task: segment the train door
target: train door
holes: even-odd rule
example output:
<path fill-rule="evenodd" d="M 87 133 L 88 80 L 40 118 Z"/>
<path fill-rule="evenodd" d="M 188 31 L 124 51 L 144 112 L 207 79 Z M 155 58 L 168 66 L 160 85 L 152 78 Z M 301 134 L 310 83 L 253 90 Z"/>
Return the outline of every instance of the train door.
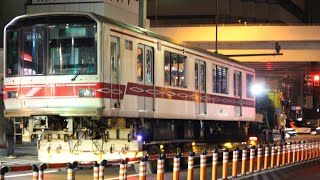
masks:
<path fill-rule="evenodd" d="M 234 107 L 235 107 L 235 116 L 242 116 L 242 75 L 240 71 L 234 71 L 233 80 L 234 80 L 233 84 L 234 82 L 234 96 L 237 100 L 236 99 L 236 103 Z"/>
<path fill-rule="evenodd" d="M 195 110 L 196 110 L 196 114 L 206 114 L 206 92 L 206 64 L 204 61 L 196 60 L 195 63 L 195 89 L 199 95 L 199 99 L 198 97 L 195 104 L 196 105 Z"/>
<path fill-rule="evenodd" d="M 154 52 L 153 48 L 142 44 L 138 44 L 137 53 L 137 82 L 142 86 L 140 86 L 142 90 L 138 93 L 138 110 L 150 111 L 154 111 L 154 58 Z"/>
<path fill-rule="evenodd" d="M 110 45 L 110 83 L 111 81 L 110 87 L 111 91 L 110 92 L 110 107 L 113 108 L 120 108 L 120 75 L 119 71 L 120 57 L 120 42 L 119 37 L 117 37 L 111 36 Z"/>

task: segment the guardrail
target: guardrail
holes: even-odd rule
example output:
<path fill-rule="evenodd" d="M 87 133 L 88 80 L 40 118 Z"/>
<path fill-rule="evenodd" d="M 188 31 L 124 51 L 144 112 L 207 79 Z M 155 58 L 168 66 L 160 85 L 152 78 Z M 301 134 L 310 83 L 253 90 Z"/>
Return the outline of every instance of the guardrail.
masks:
<path fill-rule="evenodd" d="M 290 143 L 280 144 L 271 146 L 271 152 L 269 152 L 270 147 L 266 146 L 258 145 L 258 147 L 252 146 L 249 151 L 245 148 L 241 150 L 237 148 L 232 151 L 232 157 L 231 170 L 232 178 L 235 178 L 249 174 L 253 174 L 265 170 L 278 168 L 287 165 L 320 157 L 320 141 L 301 141 Z M 123 159 L 111 161 L 103 160 L 99 164 L 95 162 L 86 165 L 89 166 L 93 166 L 93 180 L 104 180 L 104 171 L 107 165 L 119 164 L 119 180 L 127 180 L 127 174 L 128 162 L 140 162 L 139 171 L 139 180 L 145 180 L 147 175 L 146 170 L 146 165 L 149 160 L 157 160 L 157 180 L 164 180 L 164 165 L 165 159 L 173 158 L 173 180 L 178 180 L 180 176 L 180 159 L 183 157 L 188 158 L 188 163 L 187 180 L 193 180 L 194 162 L 194 157 L 200 157 L 200 177 L 194 179 L 206 180 L 206 175 L 207 157 L 212 156 L 212 180 L 216 180 L 218 177 L 217 166 L 219 153 L 222 153 L 222 170 L 221 175 L 222 179 L 228 179 L 229 162 L 229 150 L 225 148 L 222 152 L 217 149 L 208 154 L 206 150 L 204 150 L 200 153 L 190 152 L 191 153 L 176 154 L 172 153 L 168 154 L 155 155 L 145 156 L 141 158 L 137 158 Z M 25 166 L 3 166 L 0 170 L 0 180 L 5 180 L 5 174 L 10 171 L 19 171 L 32 170 L 33 172 L 32 180 L 44 180 L 44 171 L 49 168 L 67 168 L 67 180 L 75 180 L 75 168 L 79 165 L 77 161 L 72 163 L 50 164 L 43 163 L 38 166 L 34 164 Z M 247 172 L 246 164 L 248 152 L 249 154 L 249 167 Z M 241 160 L 241 171 L 238 173 L 238 161 Z M 242 151 L 242 158 L 239 157 L 240 151 Z M 264 158 L 264 168 L 262 168 L 262 162 Z M 262 155 L 264 150 L 264 156 Z"/>

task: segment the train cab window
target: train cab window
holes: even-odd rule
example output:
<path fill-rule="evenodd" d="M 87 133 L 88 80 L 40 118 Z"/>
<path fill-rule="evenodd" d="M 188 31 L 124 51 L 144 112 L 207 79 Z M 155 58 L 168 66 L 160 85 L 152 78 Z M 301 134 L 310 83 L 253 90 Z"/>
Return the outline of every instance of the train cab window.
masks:
<path fill-rule="evenodd" d="M 8 31 L 6 34 L 6 50 L 7 54 L 6 59 L 6 75 L 11 76 L 19 75 L 18 74 L 19 61 L 18 36 L 19 35 L 18 31 Z"/>
<path fill-rule="evenodd" d="M 174 53 L 166 51 L 165 52 L 164 67 L 165 85 L 176 86 L 182 87 L 186 87 L 186 56 L 184 56 Z"/>
<path fill-rule="evenodd" d="M 246 74 L 246 85 L 247 89 L 246 90 L 246 94 L 247 98 L 254 98 L 254 95 L 251 89 L 253 85 L 254 81 L 254 75 L 250 74 Z"/>
<path fill-rule="evenodd" d="M 64 26 L 48 26 L 49 42 L 49 59 L 48 66 L 49 64 L 48 73 L 51 74 L 68 74 L 72 75 L 77 74 L 80 70 L 82 74 L 97 74 L 97 48 L 96 29 L 96 25 L 74 25 L 67 24 Z"/>
<path fill-rule="evenodd" d="M 138 81 L 142 81 L 143 79 L 143 68 L 144 70 L 143 65 L 143 52 L 142 48 L 138 48 L 137 51 L 137 79 Z"/>
<path fill-rule="evenodd" d="M 215 93 L 228 94 L 229 90 L 228 92 L 228 68 L 221 66 L 217 65 L 213 65 L 213 88 L 212 86 L 214 94 Z"/>
<path fill-rule="evenodd" d="M 36 28 L 32 29 L 24 29 L 22 33 L 22 50 L 21 54 L 22 64 L 22 74 L 26 76 L 43 74 L 43 66 L 45 58 L 45 41 L 44 36 L 45 38 L 45 32 L 43 28 Z"/>

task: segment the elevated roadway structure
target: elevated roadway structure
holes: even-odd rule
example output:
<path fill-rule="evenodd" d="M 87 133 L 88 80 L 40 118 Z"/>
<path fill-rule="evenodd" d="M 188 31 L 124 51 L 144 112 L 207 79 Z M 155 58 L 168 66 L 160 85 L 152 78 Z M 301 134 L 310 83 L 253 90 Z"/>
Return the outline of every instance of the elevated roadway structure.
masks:
<path fill-rule="evenodd" d="M 243 62 L 256 69 L 257 73 L 257 77 L 278 76 L 275 78 L 282 78 L 285 74 L 295 75 L 299 72 L 306 73 L 319 70 L 318 64 L 320 63 L 320 26 L 267 26 L 263 25 L 259 26 L 251 26 L 241 24 L 243 25 L 218 25 L 218 45 L 217 49 L 219 53 L 227 55 L 256 54 L 268 54 L 275 53 L 275 43 L 278 42 L 281 47 L 282 56 L 247 56 L 231 57 L 237 60 Z M 204 26 L 202 27 L 163 27 L 151 28 L 151 30 L 163 35 L 179 40 L 187 42 L 192 45 L 211 51 L 215 51 L 216 31 L 216 26 Z"/>

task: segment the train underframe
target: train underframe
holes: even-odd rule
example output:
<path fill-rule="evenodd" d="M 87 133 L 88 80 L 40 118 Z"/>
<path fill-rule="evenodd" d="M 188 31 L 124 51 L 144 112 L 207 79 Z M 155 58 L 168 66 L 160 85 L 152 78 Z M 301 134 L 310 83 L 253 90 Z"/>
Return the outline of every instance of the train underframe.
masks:
<path fill-rule="evenodd" d="M 74 117 L 48 116 L 33 116 L 22 118 L 23 126 L 23 141 L 30 141 L 37 137 L 37 145 L 39 160 L 43 162 L 54 163 L 81 161 L 85 162 L 90 161 L 100 161 L 103 159 L 112 160 L 112 159 L 140 157 L 147 154 L 171 153 L 197 151 L 200 151 L 210 145 L 217 145 L 214 147 L 223 148 L 220 145 L 227 142 L 241 142 L 246 141 L 247 136 L 246 132 L 247 122 L 229 121 L 179 120 L 160 119 L 110 118 Z"/>

